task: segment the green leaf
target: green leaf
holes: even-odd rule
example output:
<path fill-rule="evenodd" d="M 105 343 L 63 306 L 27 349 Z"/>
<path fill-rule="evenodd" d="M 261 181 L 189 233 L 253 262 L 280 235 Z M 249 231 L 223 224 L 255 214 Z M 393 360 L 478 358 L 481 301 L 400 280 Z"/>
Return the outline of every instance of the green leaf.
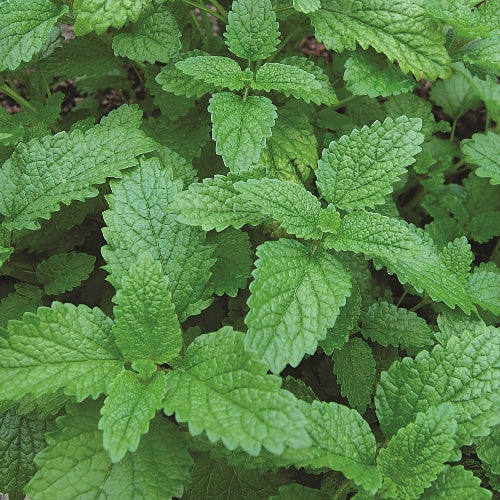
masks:
<path fill-rule="evenodd" d="M 217 260 L 212 269 L 212 276 L 211 280 L 214 285 L 214 293 L 218 295 L 226 294 L 232 297 L 236 297 L 239 289 L 245 289 L 247 284 L 247 280 L 251 275 L 251 267 L 253 263 L 253 252 L 248 234 L 243 231 L 231 228 L 227 228 L 224 232 L 208 235 L 208 241 L 215 245 L 214 256 Z"/>
<path fill-rule="evenodd" d="M 306 13 L 310 13 L 315 11 L 319 9 L 321 5 L 321 4 L 320 0 L 293 0 L 293 5 L 294 9 L 300 12 Z"/>
<path fill-rule="evenodd" d="M 67 6 L 57 6 L 49 0 L 33 0 L 27 3 L 23 0 L 5 0 L 0 3 L 0 30 L 3 40 L 0 49 L 0 72 L 6 69 L 14 70 L 24 61 L 29 62 L 35 54 L 41 50 L 58 18 L 68 11 Z"/>
<path fill-rule="evenodd" d="M 231 10 L 228 14 L 228 24 L 224 36 L 226 39 L 226 43 L 232 53 L 240 57 L 249 61 L 255 61 L 268 58 L 276 49 L 276 47 L 279 43 L 279 36 L 278 25 L 274 11 L 270 0 L 256 0 L 249 2 L 242 0 L 235 0 L 232 4 Z"/>
<path fill-rule="evenodd" d="M 120 289 L 123 276 L 127 274 L 132 263 L 136 263 L 137 255 L 143 252 L 149 252 L 155 260 L 160 262 L 163 274 L 168 278 L 168 285 L 179 321 L 183 321 L 192 314 L 197 314 L 211 303 L 211 290 L 209 285 L 210 269 L 214 262 L 212 257 L 213 247 L 206 243 L 206 235 L 201 229 L 187 226 L 178 222 L 174 216 L 165 212 L 164 207 L 168 205 L 182 188 L 182 180 L 173 181 L 171 168 L 166 165 L 161 166 L 157 157 L 141 161 L 139 167 L 126 172 L 121 181 L 111 182 L 112 194 L 107 197 L 109 208 L 103 215 L 107 227 L 102 229 L 108 245 L 102 248 L 102 253 L 107 262 L 106 268 L 110 274 L 108 279 L 116 289 Z"/>
<path fill-rule="evenodd" d="M 467 162 L 479 166 L 474 172 L 480 177 L 489 177 L 491 184 L 495 185 L 500 184 L 500 162 L 498 152 L 500 149 L 500 136 L 489 130 L 486 134 L 482 133 L 473 134 L 472 139 L 466 139 L 461 142 L 461 147 L 462 151 L 465 155 Z"/>
<path fill-rule="evenodd" d="M 112 45 L 115 55 L 128 58 L 139 62 L 146 61 L 150 63 L 160 62 L 165 63 L 169 62 L 172 58 L 177 56 L 181 47 L 180 39 L 181 35 L 175 19 L 171 12 L 164 6 L 158 6 L 152 11 L 147 11 L 133 24 L 131 33 L 119 33 L 113 39 Z"/>
<path fill-rule="evenodd" d="M 24 283 L 21 283 L 14 285 L 15 291 L 4 297 L 0 302 L 0 328 L 6 328 L 8 320 L 15 319 L 20 320 L 25 312 L 36 312 L 37 308 L 42 304 L 42 293 L 39 287 L 38 287 Z"/>
<path fill-rule="evenodd" d="M 179 61 L 176 62 L 172 61 L 164 66 L 154 80 L 167 92 L 171 92 L 178 96 L 184 96 L 188 98 L 199 98 L 208 93 L 213 93 L 216 87 L 213 85 L 201 80 L 194 79 L 189 75 L 184 73 L 177 65 L 180 62 L 195 57 L 213 57 L 209 54 L 199 50 L 195 50 L 190 52 L 184 53 L 179 55 Z"/>
<path fill-rule="evenodd" d="M 222 88 L 226 87 L 232 90 L 239 90 L 243 88 L 245 84 L 246 73 L 242 71 L 238 63 L 232 59 L 222 56 L 202 55 L 198 56 L 189 57 L 176 63 L 176 68 L 181 70 L 185 74 L 193 77 L 197 80 L 201 80 L 218 88 Z"/>
<path fill-rule="evenodd" d="M 75 306 L 54 301 L 50 307 L 40 307 L 36 314 L 26 313 L 21 321 L 10 321 L 7 332 L 0 330 L 0 374 L 3 380 L 10 380 L 0 390 L 0 399 L 11 399 L 16 400 L 29 393 L 36 397 L 64 388 L 67 395 L 75 395 L 79 402 L 89 396 L 95 397 L 106 391 L 109 384 L 120 371 L 124 363 L 111 335 L 111 319 L 106 316 L 97 308 L 91 309 L 84 305 Z"/>
<path fill-rule="evenodd" d="M 245 347 L 267 363 L 272 373 L 280 373 L 288 363 L 295 368 L 306 354 L 314 354 L 319 341 L 326 337 L 327 328 L 332 327 L 341 307 L 351 292 L 351 279 L 349 274 L 338 260 L 321 248 L 314 252 L 310 246 L 306 246 L 295 240 L 282 239 L 278 241 L 268 241 L 258 247 L 256 269 L 253 273 L 254 279 L 250 286 L 251 295 L 248 301 L 250 310 L 245 319 L 248 330 L 245 339 Z"/>
<path fill-rule="evenodd" d="M 378 52 L 384 52 L 390 61 L 397 60 L 403 73 L 412 72 L 417 80 L 423 77 L 432 81 L 439 77 L 446 78 L 450 73 L 449 66 L 450 60 L 444 45 L 445 39 L 428 17 L 420 4 L 406 0 L 395 0 L 389 3 L 378 0 L 369 0 L 358 2 L 326 0 L 318 11 L 310 14 L 311 21 L 316 31 L 316 38 L 324 43 L 326 48 L 340 52 L 344 50 L 355 50 L 357 42 L 365 51 L 370 45 Z"/>
<path fill-rule="evenodd" d="M 347 82 L 346 88 L 355 95 L 366 95 L 374 99 L 379 96 L 386 97 L 390 95 L 397 95 L 412 91 L 416 85 L 416 81 L 410 77 L 403 74 L 399 68 L 390 62 L 382 55 L 372 51 L 356 53 L 348 58 L 345 64 L 344 80 Z"/>
<path fill-rule="evenodd" d="M 451 273 L 442 261 L 432 241 L 423 231 L 404 221 L 387 217 L 380 214 L 365 212 L 357 212 L 346 215 L 343 219 L 338 234 L 327 238 L 325 245 L 340 250 L 360 252 L 373 257 L 379 262 L 386 266 L 389 273 L 396 273 L 401 284 L 410 283 L 419 293 L 425 290 L 433 300 L 445 302 L 452 309 L 456 304 L 467 313 L 473 310 L 473 306 L 461 283 L 455 275 Z"/>
<path fill-rule="evenodd" d="M 279 488 L 279 494 L 269 497 L 269 500 L 326 500 L 330 497 L 327 494 L 317 489 L 308 487 L 301 484 L 295 483 L 291 483 L 291 484 L 283 486 Z"/>
<path fill-rule="evenodd" d="M 293 234 L 300 238 L 311 239 L 321 239 L 322 231 L 316 227 L 320 220 L 322 209 L 318 199 L 301 185 L 293 182 L 265 178 L 260 180 L 251 179 L 245 182 L 241 181 L 234 184 L 235 188 L 240 192 L 243 199 L 258 206 L 263 213 L 280 222 L 283 227 L 288 233 Z"/>
<path fill-rule="evenodd" d="M 40 227 L 38 218 L 49 219 L 52 212 L 59 210 L 61 202 L 67 205 L 73 200 L 82 200 L 96 196 L 98 192 L 94 185 L 104 183 L 108 177 L 121 177 L 121 171 L 138 163 L 136 156 L 154 150 L 154 142 L 137 129 L 136 117 L 138 109 L 137 105 L 129 106 L 124 105 L 118 110 L 112 111 L 107 119 L 103 118 L 101 124 L 93 127 L 84 133 L 76 129 L 73 133 L 60 132 L 55 135 L 32 140 L 28 144 L 20 143 L 16 148 L 10 159 L 5 162 L 0 170 L 0 211 L 5 217 L 2 225 L 8 229 L 36 229 Z M 114 121 L 118 115 L 123 115 L 119 121 Z M 127 119 L 132 123 L 125 125 Z"/>
<path fill-rule="evenodd" d="M 473 302 L 496 315 L 500 315 L 500 273 L 478 269 L 476 267 L 473 274 L 469 276 L 466 285 L 466 290 Z"/>
<path fill-rule="evenodd" d="M 324 150 L 316 171 L 318 188 L 325 199 L 337 207 L 348 210 L 369 207 L 385 203 L 385 198 L 393 189 L 393 185 L 415 160 L 414 156 L 421 151 L 420 145 L 425 138 L 420 132 L 421 120 L 402 116 L 395 120 L 388 118 L 382 123 L 377 121 L 369 127 L 365 126 L 360 130 L 355 129 L 349 136 L 343 136 L 337 141 L 331 142 L 328 148 Z"/>
<path fill-rule="evenodd" d="M 299 106 L 297 101 L 289 101 L 286 105 L 277 109 L 278 117 L 272 131 L 272 135 L 267 141 L 266 146 L 261 152 L 259 163 L 266 167 L 268 177 L 288 181 L 302 182 L 310 177 L 311 170 L 316 167 L 318 158 L 318 146 L 313 126 L 309 123 L 309 119 L 302 106 Z"/>
<path fill-rule="evenodd" d="M 419 498 L 421 500 L 434 500 L 438 498 L 458 500 L 488 500 L 492 498 L 491 492 L 485 489 L 480 487 L 481 480 L 472 473 L 472 471 L 464 469 L 464 467 L 460 465 L 453 466 L 445 465 L 444 469 L 439 473 L 436 480 L 424 492 Z"/>
<path fill-rule="evenodd" d="M 316 401 L 309 403 L 300 401 L 300 406 L 307 419 L 307 429 L 313 442 L 310 447 L 299 450 L 288 449 L 275 461 L 282 465 L 294 464 L 297 468 L 302 467 L 311 467 L 315 469 L 327 468 L 342 472 L 346 477 L 365 489 L 374 492 L 380 487 L 382 480 L 379 472 L 371 465 L 375 459 L 376 445 L 375 438 L 368 424 L 357 411 L 333 402 L 329 403 Z"/>
<path fill-rule="evenodd" d="M 347 396 L 350 405 L 358 410 L 360 414 L 364 413 L 368 404 L 370 403 L 375 381 L 375 361 L 370 347 L 363 339 L 357 338 L 351 338 L 341 349 L 333 352 L 332 358 L 334 362 L 333 372 L 336 376 L 337 382 L 341 387 L 341 393 L 343 397 Z"/>
<path fill-rule="evenodd" d="M 463 61 L 479 69 L 495 76 L 500 75 L 500 36 L 487 36 L 486 38 L 474 40 L 463 47 L 461 47 L 461 51 L 463 54 Z"/>
<path fill-rule="evenodd" d="M 397 430 L 413 421 L 417 412 L 425 412 L 431 406 L 451 401 L 454 412 L 454 418 L 458 422 L 457 441 L 459 445 L 470 444 L 474 437 L 488 434 L 490 426 L 499 422 L 500 416 L 498 409 L 500 401 L 500 342 L 499 329 L 478 325 L 472 328 L 454 332 L 450 337 L 445 347 L 438 345 L 431 352 L 421 351 L 415 359 L 405 358 L 400 362 L 394 362 L 388 371 L 382 373 L 380 382 L 377 387 L 375 402 L 382 431 L 388 435 L 394 434 Z"/>
<path fill-rule="evenodd" d="M 44 434 L 54 428 L 52 420 L 42 419 L 35 411 L 26 415 L 19 414 L 16 408 L 9 410 L 0 417 L 0 490 L 9 495 L 10 500 L 21 500 L 25 498 L 23 488 L 36 472 L 36 466 L 33 460 L 36 454 L 46 446 Z"/>
<path fill-rule="evenodd" d="M 453 406 L 449 403 L 445 403 L 439 406 L 430 406 L 426 412 L 420 412 L 416 414 L 415 421 L 400 429 L 390 441 L 387 447 L 381 449 L 377 459 L 377 469 L 396 486 L 397 499 L 411 499 L 420 498 L 420 494 L 434 481 L 443 468 L 444 462 L 448 461 L 455 444 L 454 438 L 458 423 L 453 418 Z"/>
<path fill-rule="evenodd" d="M 142 380 L 139 375 L 131 371 L 124 371 L 116 377 L 111 386 L 107 397 L 101 410 L 101 418 L 98 425 L 99 429 L 103 431 L 103 446 L 108 452 L 112 462 L 117 463 L 121 461 L 128 451 L 134 453 L 137 449 L 142 435 L 148 432 L 151 420 L 155 415 L 156 411 L 162 407 L 162 402 L 165 392 L 166 375 L 161 372 L 155 373 L 151 379 L 147 381 Z"/>
<path fill-rule="evenodd" d="M 189 482 L 189 468 L 192 464 L 192 460 L 185 448 L 184 440 L 176 426 L 164 418 L 157 418 L 152 421 L 148 434 L 144 435 L 136 452 L 128 454 L 117 464 L 112 463 L 102 445 L 102 435 L 98 428 L 100 402 L 88 401 L 83 404 L 67 406 L 67 414 L 57 420 L 57 430 L 47 436 L 48 447 L 35 457 L 39 470 L 26 489 L 29 497 L 42 499 L 57 498 L 76 498 L 88 500 L 98 498 L 119 498 L 124 500 L 182 497 L 183 491 L 183 484 Z"/>
<path fill-rule="evenodd" d="M 487 211 L 474 215 L 466 225 L 466 229 L 472 238 L 479 243 L 484 243 L 496 236 L 500 235 L 500 211 L 487 210 Z"/>
<path fill-rule="evenodd" d="M 132 361 L 151 360 L 159 364 L 167 363 L 180 353 L 182 345 L 182 334 L 169 287 L 168 278 L 164 275 L 160 261 L 154 260 L 149 253 L 142 253 L 131 267 L 129 271 L 122 279 L 122 286 L 117 292 L 115 299 L 113 334 L 117 345 L 125 358 Z"/>
<path fill-rule="evenodd" d="M 69 291 L 78 286 L 89 277 L 94 268 L 95 260 L 95 256 L 84 253 L 73 252 L 65 253 L 54 255 L 43 261 L 37 266 L 36 273 L 37 280 L 44 285 L 45 292 L 50 295 L 55 295 Z"/>
<path fill-rule="evenodd" d="M 314 99 L 315 91 L 322 88 L 322 84 L 314 78 L 314 75 L 296 66 L 279 63 L 265 63 L 259 69 L 256 74 L 254 88 L 258 90 L 264 90 L 267 92 L 274 90 L 283 93 L 288 97 L 290 95 L 298 99 L 302 99 L 308 102 Z"/>
<path fill-rule="evenodd" d="M 224 327 L 216 332 L 200 336 L 189 345 L 184 359 L 185 371 L 172 371 L 167 374 L 167 394 L 165 400 L 165 412 L 169 415 L 175 413 L 178 421 L 188 423 L 190 432 L 195 436 L 205 430 L 212 443 L 220 439 L 231 451 L 238 446 L 251 455 L 259 455 L 262 446 L 276 454 L 282 453 L 284 447 L 303 448 L 311 443 L 305 428 L 306 421 L 298 406 L 297 401 L 291 393 L 280 388 L 281 378 L 267 374 L 267 365 L 256 356 L 244 350 L 244 334 L 229 327 Z"/>
<path fill-rule="evenodd" d="M 230 226 L 237 229 L 245 224 L 258 225 L 268 219 L 261 211 L 257 205 L 246 201 L 234 187 L 234 183 L 242 179 L 240 175 L 230 173 L 226 176 L 217 175 L 213 178 L 205 178 L 202 183 L 191 184 L 187 190 L 177 194 L 168 208 L 169 212 L 176 213 L 178 221 L 191 225 L 200 225 L 204 231 L 212 230 L 221 231 Z"/>
<path fill-rule="evenodd" d="M 98 34 L 104 33 L 110 26 L 119 29 L 128 21 L 135 22 L 138 20 L 142 12 L 151 5 L 152 0 L 141 0 L 133 2 L 126 0 L 74 0 L 73 6 L 73 10 L 77 17 L 74 27 L 77 36 L 81 36 L 86 34 L 93 30 Z"/>
<path fill-rule="evenodd" d="M 225 165 L 232 171 L 236 173 L 248 170 L 252 164 L 258 161 L 261 150 L 266 144 L 266 139 L 272 135 L 271 129 L 277 117 L 276 108 L 268 98 L 261 96 L 250 96 L 244 99 L 237 95 L 226 92 L 214 94 L 210 100 L 209 110 L 213 123 L 212 136 L 216 144 L 216 152 L 222 156 Z"/>
<path fill-rule="evenodd" d="M 478 456 L 489 475 L 500 475 L 500 424 L 492 427 L 490 434 L 487 436 L 476 438 L 476 451 Z"/>
<path fill-rule="evenodd" d="M 423 318 L 419 317 L 416 313 L 403 308 L 399 308 L 394 305 L 384 301 L 372 303 L 363 320 L 363 325 L 361 331 L 362 335 L 367 338 L 384 346 L 391 345 L 404 348 L 411 347 L 422 347 L 432 345 L 434 333 Z"/>

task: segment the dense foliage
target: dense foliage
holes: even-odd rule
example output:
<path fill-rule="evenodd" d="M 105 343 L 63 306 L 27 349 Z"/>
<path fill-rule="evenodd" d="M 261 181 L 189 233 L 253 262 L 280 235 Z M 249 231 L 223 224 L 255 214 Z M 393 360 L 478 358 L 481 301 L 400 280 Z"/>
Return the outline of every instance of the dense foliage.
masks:
<path fill-rule="evenodd" d="M 264 0 L 200 3 L 195 0 L 0 0 L 0 91 L 9 109 L 0 109 L 0 490 L 15 499 L 131 498 L 325 499 L 416 498 L 487 499 L 500 489 L 500 109 L 500 1 L 434 0 Z M 311 34 L 328 49 L 327 57 L 305 56 L 297 47 Z"/>

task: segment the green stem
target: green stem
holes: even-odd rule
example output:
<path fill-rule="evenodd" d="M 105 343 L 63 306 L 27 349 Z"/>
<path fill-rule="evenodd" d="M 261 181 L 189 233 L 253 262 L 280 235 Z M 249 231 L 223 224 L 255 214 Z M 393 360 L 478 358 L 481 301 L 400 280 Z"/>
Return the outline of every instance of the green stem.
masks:
<path fill-rule="evenodd" d="M 37 115 L 40 113 L 34 106 L 21 96 L 18 93 L 8 86 L 0 82 L 0 92 L 2 92 L 13 99 L 15 101 L 22 107 Z"/>
<path fill-rule="evenodd" d="M 453 119 L 452 128 L 450 135 L 450 141 L 454 141 L 455 134 L 458 118 Z"/>
<path fill-rule="evenodd" d="M 465 157 L 460 160 L 454 165 L 455 172 L 458 172 L 463 166 L 466 162 L 466 158 Z"/>
<path fill-rule="evenodd" d="M 210 46 L 211 37 L 208 35 L 213 35 L 213 29 L 207 14 L 205 11 L 201 11 L 200 13 L 204 29 L 205 30 L 207 47 L 208 52 L 210 52 L 210 50 L 208 50 Z"/>
<path fill-rule="evenodd" d="M 411 308 L 409 311 L 414 312 L 416 311 L 428 303 L 428 299 L 425 297 L 421 299 L 421 301 Z"/>
<path fill-rule="evenodd" d="M 297 27 L 297 28 L 287 35 L 284 39 L 280 44 L 277 49 L 266 61 L 267 62 L 272 62 L 278 54 L 280 54 L 287 45 L 296 34 L 298 32 L 302 29 L 301 27 Z"/>
<path fill-rule="evenodd" d="M 243 101 L 245 101 L 248 95 L 249 91 L 249 87 L 246 87 L 244 93 L 243 97 Z"/>
<path fill-rule="evenodd" d="M 346 490 L 348 490 L 350 486 L 350 482 L 347 478 L 340 486 L 337 490 L 332 497 L 332 500 L 337 500 L 343 497 L 344 493 L 346 493 Z"/>
<path fill-rule="evenodd" d="M 211 0 L 210 2 L 217 10 L 224 19 L 224 22 L 227 23 L 228 13 L 220 3 L 216 0 Z"/>
<path fill-rule="evenodd" d="M 226 19 L 218 12 L 212 10 L 196 2 L 189 0 L 183 0 L 184 3 L 199 9 L 200 11 L 204 11 L 212 15 L 216 18 L 222 22 L 226 24 L 227 22 L 227 17 Z"/>
<path fill-rule="evenodd" d="M 346 104 L 356 99 L 361 96 L 354 95 L 352 95 L 340 101 L 334 106 L 333 107 L 334 110 L 344 107 Z"/>
<path fill-rule="evenodd" d="M 205 35 L 204 36 L 203 30 L 195 13 L 193 12 L 195 11 L 191 11 L 191 17 L 194 24 L 202 39 L 203 39 Z"/>
<path fill-rule="evenodd" d="M 401 296 L 396 305 L 396 307 L 399 307 L 401 303 L 406 296 L 408 292 L 405 290 L 403 294 Z"/>

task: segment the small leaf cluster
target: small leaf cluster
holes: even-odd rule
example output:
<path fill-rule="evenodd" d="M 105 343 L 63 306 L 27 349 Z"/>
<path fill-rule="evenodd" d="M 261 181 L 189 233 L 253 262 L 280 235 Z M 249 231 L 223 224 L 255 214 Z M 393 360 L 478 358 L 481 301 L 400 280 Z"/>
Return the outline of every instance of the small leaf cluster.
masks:
<path fill-rule="evenodd" d="M 345 0 L 246 0 L 202 2 L 182 0 L 0 0 L 0 97 L 8 106 L 0 108 L 0 378 L 0 490 L 11 498 L 250 499 L 491 499 L 500 491 L 500 234 L 500 2 Z M 306 56 L 299 47 L 311 35 L 324 45 L 327 57 Z"/>

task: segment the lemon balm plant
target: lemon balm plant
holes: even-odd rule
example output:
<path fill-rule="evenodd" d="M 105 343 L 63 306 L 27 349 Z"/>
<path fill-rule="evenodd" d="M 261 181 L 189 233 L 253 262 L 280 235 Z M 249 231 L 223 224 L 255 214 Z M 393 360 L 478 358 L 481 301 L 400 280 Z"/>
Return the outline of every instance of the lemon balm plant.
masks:
<path fill-rule="evenodd" d="M 499 2 L 411 1 L 258 0 L 233 2 L 90 0 L 0 0 L 2 95 L 17 105 L 17 113 L 0 108 L 0 490 L 13 498 L 261 498 L 342 499 L 491 498 L 500 486 L 500 270 L 500 169 Z M 312 34 L 330 51 L 331 60 L 307 57 L 296 50 L 301 40 Z M 102 107 L 109 93 L 122 104 L 111 111 Z"/>

